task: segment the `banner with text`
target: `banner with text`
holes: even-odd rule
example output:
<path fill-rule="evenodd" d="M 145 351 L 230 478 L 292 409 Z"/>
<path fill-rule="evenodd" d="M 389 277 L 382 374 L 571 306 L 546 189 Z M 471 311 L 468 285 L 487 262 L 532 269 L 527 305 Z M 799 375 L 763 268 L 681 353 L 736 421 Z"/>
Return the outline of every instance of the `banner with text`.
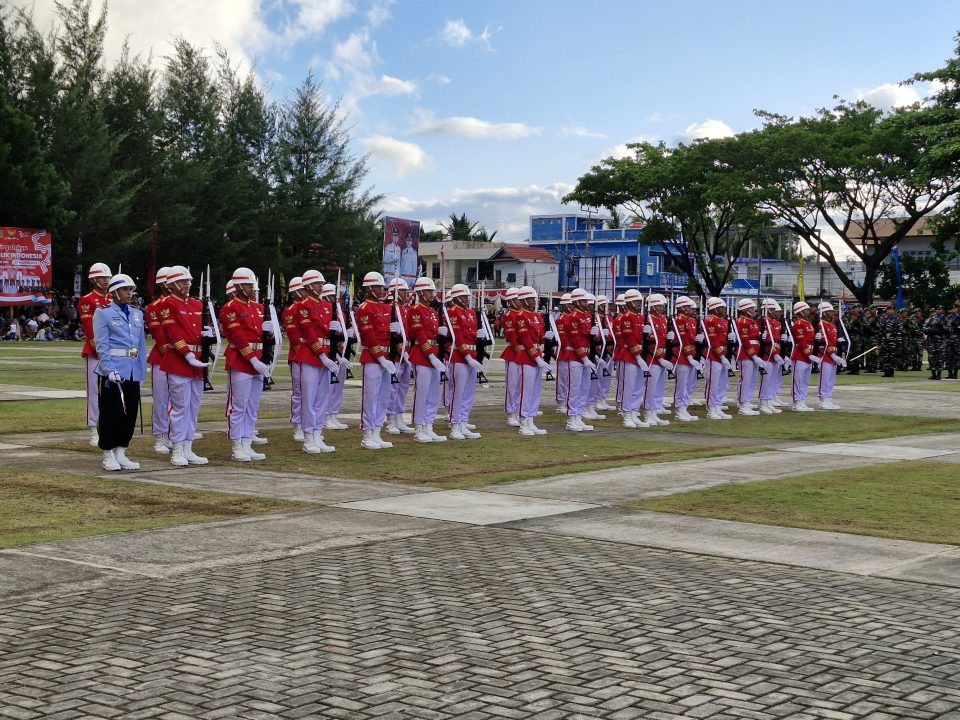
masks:
<path fill-rule="evenodd" d="M 400 277 L 407 282 L 408 287 L 412 287 L 418 277 L 419 259 L 420 221 L 390 217 L 386 217 L 384 221 L 383 274 L 388 284 L 393 277 Z"/>
<path fill-rule="evenodd" d="M 52 280 L 52 242 L 50 234 L 45 230 L 5 227 L 0 227 L 0 305 L 29 305 L 43 303 L 50 292 Z"/>

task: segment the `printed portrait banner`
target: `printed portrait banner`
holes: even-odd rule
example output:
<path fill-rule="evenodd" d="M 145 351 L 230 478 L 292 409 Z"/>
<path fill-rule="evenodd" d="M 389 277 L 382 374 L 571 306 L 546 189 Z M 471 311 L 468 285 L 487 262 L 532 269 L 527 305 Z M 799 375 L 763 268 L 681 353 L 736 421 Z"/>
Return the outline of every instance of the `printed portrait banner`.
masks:
<path fill-rule="evenodd" d="M 385 217 L 384 222 L 383 274 L 388 283 L 394 277 L 400 277 L 407 282 L 408 287 L 412 287 L 418 275 L 419 261 L 420 221 L 389 217 Z"/>
<path fill-rule="evenodd" d="M 52 283 L 52 237 L 47 231 L 21 228 L 0 227 L 0 305 L 30 305 L 45 302 Z"/>

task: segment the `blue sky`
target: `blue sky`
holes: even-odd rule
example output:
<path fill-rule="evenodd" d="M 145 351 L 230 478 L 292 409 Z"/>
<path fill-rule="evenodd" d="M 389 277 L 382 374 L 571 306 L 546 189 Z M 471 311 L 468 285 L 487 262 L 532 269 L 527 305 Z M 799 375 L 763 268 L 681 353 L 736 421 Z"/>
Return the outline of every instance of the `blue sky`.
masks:
<path fill-rule="evenodd" d="M 750 0 L 735 2 L 574 2 L 570 0 L 439 2 L 400 0 L 233 0 L 111 0 L 108 60 L 127 35 L 135 52 L 152 49 L 159 62 L 175 34 L 207 47 L 215 39 L 255 72 L 278 99 L 303 80 L 310 67 L 333 98 L 342 98 L 357 155 L 370 154 L 370 183 L 385 196 L 383 211 L 424 221 L 426 227 L 462 211 L 508 240 L 526 239 L 530 213 L 563 212 L 559 199 L 592 164 L 639 138 L 675 142 L 755 128 L 755 107 L 795 116 L 832 103 L 834 94 L 851 100 L 863 96 L 884 107 L 916 98 L 926 90 L 895 85 L 917 71 L 937 68 L 953 53 L 960 22 L 960 4 L 953 0 L 929 0 L 921 4 L 886 1 L 785 2 Z M 35 0 L 35 12 L 40 22 L 52 14 L 53 0 Z"/>

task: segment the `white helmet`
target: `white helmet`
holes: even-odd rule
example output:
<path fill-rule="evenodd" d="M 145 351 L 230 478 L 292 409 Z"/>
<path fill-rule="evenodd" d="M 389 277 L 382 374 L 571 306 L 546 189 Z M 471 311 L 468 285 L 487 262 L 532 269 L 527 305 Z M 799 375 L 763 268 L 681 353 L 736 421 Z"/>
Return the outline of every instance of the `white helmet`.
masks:
<path fill-rule="evenodd" d="M 635 289 L 628 289 L 622 296 L 624 303 L 635 302 L 642 302 L 643 297 L 639 290 Z"/>
<path fill-rule="evenodd" d="M 301 276 L 294 276 L 289 282 L 287 288 L 288 293 L 291 292 L 302 290 L 303 286 Z"/>
<path fill-rule="evenodd" d="M 726 308 L 726 303 L 721 298 L 717 297 L 712 297 L 707 300 L 706 306 L 708 310 L 714 310 L 722 308 Z"/>
<path fill-rule="evenodd" d="M 625 295 L 626 294 L 622 293 L 616 296 L 615 301 L 615 305 L 620 306 L 622 306 L 625 302 Z"/>
<path fill-rule="evenodd" d="M 325 283 L 322 287 L 320 295 L 322 297 L 335 296 L 337 291 L 335 286 L 330 283 Z"/>
<path fill-rule="evenodd" d="M 810 306 L 806 302 L 802 301 L 797 301 L 793 306 L 793 312 L 798 313 L 804 311 L 810 310 Z"/>
<path fill-rule="evenodd" d="M 394 290 L 405 291 L 409 289 L 407 282 L 401 278 L 397 277 L 392 278 L 387 287 L 390 292 L 393 292 Z"/>
<path fill-rule="evenodd" d="M 182 280 L 193 280 L 192 276 L 188 268 L 180 265 L 171 266 L 166 281 L 169 284 Z"/>
<path fill-rule="evenodd" d="M 363 279 L 362 287 L 375 287 L 373 286 L 387 287 L 383 276 L 380 272 L 372 271 L 366 274 Z"/>
<path fill-rule="evenodd" d="M 537 295 L 536 290 L 530 286 L 523 286 L 518 289 L 516 299 L 521 300 L 525 300 L 530 299 L 537 300 Z"/>
<path fill-rule="evenodd" d="M 518 288 L 514 287 L 509 287 L 506 291 L 504 295 L 505 299 L 509 301 L 517 299 L 518 292 Z"/>
<path fill-rule="evenodd" d="M 156 275 L 155 282 L 165 284 L 169 273 L 172 268 L 164 266 L 157 271 Z"/>
<path fill-rule="evenodd" d="M 608 298 L 604 295 L 595 295 L 595 300 L 598 305 L 607 305 L 609 302 Z"/>
<path fill-rule="evenodd" d="M 469 297 L 470 295 L 470 290 L 468 286 L 462 283 L 458 283 L 453 285 L 447 296 L 448 298 Z"/>
<path fill-rule="evenodd" d="M 571 303 L 572 302 L 592 301 L 594 296 L 583 288 L 575 288 L 570 294 Z"/>
<path fill-rule="evenodd" d="M 675 303 L 675 307 L 678 308 L 687 307 L 692 308 L 696 308 L 697 306 L 696 302 L 688 296 L 681 295 L 676 298 Z"/>
<path fill-rule="evenodd" d="M 232 278 L 226 282 L 225 290 L 227 294 L 236 293 L 236 283 Z"/>
<path fill-rule="evenodd" d="M 571 293 L 562 293 L 560 300 L 560 304 L 561 306 L 565 305 L 569 305 L 572 301 L 571 297 Z"/>
<path fill-rule="evenodd" d="M 823 313 L 823 312 L 834 311 L 833 305 L 828 302 L 824 301 L 819 303 L 817 308 L 818 312 Z"/>
<path fill-rule="evenodd" d="M 654 306 L 667 305 L 667 301 L 665 296 L 659 293 L 654 293 L 647 296 L 647 303 L 648 307 Z"/>
<path fill-rule="evenodd" d="M 302 276 L 302 283 L 304 287 L 317 283 L 325 283 L 325 280 L 323 276 L 319 271 L 311 269 L 304 272 Z M 381 280 L 382 282 L 382 275 Z"/>
<path fill-rule="evenodd" d="M 765 310 L 781 310 L 779 303 L 775 300 L 771 298 L 764 298 L 761 304 L 761 308 Z"/>
<path fill-rule="evenodd" d="M 231 280 L 236 284 L 256 284 L 256 276 L 251 269 L 244 267 L 238 267 L 234 272 Z"/>
<path fill-rule="evenodd" d="M 113 292 L 122 288 L 135 288 L 136 284 L 129 275 L 120 273 L 114 276 L 110 280 L 108 286 L 108 292 Z"/>
<path fill-rule="evenodd" d="M 98 262 L 91 265 L 88 272 L 88 279 L 92 280 L 98 278 L 105 278 L 109 280 L 111 279 L 113 275 L 108 265 L 102 262 Z"/>
<path fill-rule="evenodd" d="M 737 309 L 741 311 L 746 310 L 756 310 L 756 304 L 754 300 L 746 298 L 744 298 L 737 301 Z"/>
<path fill-rule="evenodd" d="M 436 292 L 436 287 L 434 282 L 431 278 L 425 277 L 418 277 L 414 286 L 414 292 L 422 292 L 427 291 Z"/>

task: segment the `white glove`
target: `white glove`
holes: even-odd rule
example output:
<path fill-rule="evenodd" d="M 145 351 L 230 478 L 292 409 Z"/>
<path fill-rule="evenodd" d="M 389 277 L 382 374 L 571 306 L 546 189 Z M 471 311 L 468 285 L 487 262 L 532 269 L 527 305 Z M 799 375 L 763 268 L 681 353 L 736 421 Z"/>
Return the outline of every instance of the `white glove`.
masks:
<path fill-rule="evenodd" d="M 793 361 L 789 358 L 785 358 L 783 362 L 784 362 L 784 366 L 789 369 L 792 370 L 793 366 Z"/>
<path fill-rule="evenodd" d="M 483 371 L 483 365 L 471 356 L 467 356 L 466 361 L 468 366 L 479 373 Z"/>
<path fill-rule="evenodd" d="M 262 328 L 262 332 L 273 334 L 273 325 L 271 320 L 268 320 L 263 323 Z"/>
<path fill-rule="evenodd" d="M 784 358 L 783 358 L 778 354 L 774 354 L 773 358 L 774 362 L 778 365 L 782 365 L 785 363 Z"/>
<path fill-rule="evenodd" d="M 536 359 L 536 363 L 539 368 L 543 370 L 548 372 L 553 371 L 551 367 L 542 357 L 538 356 Z"/>
<path fill-rule="evenodd" d="M 649 366 L 640 354 L 633 356 L 639 367 L 645 372 L 649 370 Z"/>
<path fill-rule="evenodd" d="M 356 336 L 355 330 L 353 328 L 349 328 L 346 330 L 345 337 L 348 338 L 355 338 Z"/>
<path fill-rule="evenodd" d="M 381 367 L 386 370 L 392 375 L 397 373 L 396 365 L 385 356 L 380 356 L 377 360 Z"/>
<path fill-rule="evenodd" d="M 818 367 L 821 363 L 821 358 L 815 354 L 811 354 L 809 357 L 810 361 L 814 364 L 818 365 Z"/>
<path fill-rule="evenodd" d="M 781 342 L 789 342 L 789 335 L 785 333 L 782 333 L 780 338 Z"/>
<path fill-rule="evenodd" d="M 329 326 L 329 330 L 339 334 L 343 334 L 343 330 L 342 326 L 340 322 L 336 320 L 330 322 Z"/>
<path fill-rule="evenodd" d="M 547 340 L 551 340 L 551 341 L 555 339 L 555 333 L 551 330 L 552 331 L 547 331 L 543 337 Z M 479 333 L 478 336 L 479 338 Z"/>
<path fill-rule="evenodd" d="M 211 325 L 205 325 L 202 332 L 202 337 L 211 338 L 216 337 Z"/>
<path fill-rule="evenodd" d="M 768 363 L 758 356 L 754 356 L 752 359 L 759 369 L 764 371 L 768 371 Z"/>
<path fill-rule="evenodd" d="M 691 367 L 698 371 L 702 371 L 703 368 L 703 364 L 692 356 L 686 356 L 687 361 Z"/>
<path fill-rule="evenodd" d="M 438 335 L 444 337 L 446 337 L 449 333 L 449 329 L 445 326 L 440 326 L 438 330 Z"/>
<path fill-rule="evenodd" d="M 666 336 L 667 340 L 674 340 L 675 336 L 674 332 L 671 330 L 670 332 L 669 330 Z"/>
<path fill-rule="evenodd" d="M 321 364 L 328 370 L 333 373 L 337 372 L 339 368 L 338 364 L 333 360 L 326 354 L 320 354 L 319 357 Z"/>
<path fill-rule="evenodd" d="M 840 367 L 847 367 L 847 361 L 840 356 L 834 353 L 835 354 L 831 354 L 831 359 Z"/>
<path fill-rule="evenodd" d="M 695 337 L 695 341 L 698 342 L 703 342 L 704 340 L 704 336 L 702 333 L 698 333 Z"/>
<path fill-rule="evenodd" d="M 734 332 L 729 332 L 727 338 L 730 341 L 734 341 L 736 338 L 736 333 Z"/>
<path fill-rule="evenodd" d="M 476 334 L 476 337 L 483 340 L 490 340 L 489 335 L 485 328 L 479 328 Z"/>
<path fill-rule="evenodd" d="M 116 371 L 111 371 L 108 375 L 108 380 L 115 383 L 120 384 L 122 383 L 123 379 L 120 374 Z"/>
<path fill-rule="evenodd" d="M 446 368 L 442 361 L 435 355 L 430 355 L 429 360 L 432 366 L 436 369 L 442 372 L 445 372 Z"/>
<path fill-rule="evenodd" d="M 596 326 L 592 326 L 590 330 L 590 335 L 594 337 L 595 337 L 599 336 L 600 332 L 600 328 Z"/>
<path fill-rule="evenodd" d="M 817 340 L 821 340 L 822 338 L 822 334 L 819 332 L 818 331 L 815 335 L 815 339 Z"/>
<path fill-rule="evenodd" d="M 202 362 L 198 360 L 193 352 L 188 352 L 185 357 L 186 362 L 191 366 L 197 368 L 205 368 L 209 367 L 209 363 Z"/>
<path fill-rule="evenodd" d="M 730 361 L 726 356 L 722 356 L 720 360 L 722 366 L 729 370 L 732 369 L 732 365 Z"/>
<path fill-rule="evenodd" d="M 608 328 L 604 328 L 603 333 L 604 337 L 610 338 L 613 334 L 611 330 Z"/>
<path fill-rule="evenodd" d="M 344 356 L 340 356 L 338 363 L 342 368 L 344 368 L 349 371 L 353 368 L 354 364 Z"/>
<path fill-rule="evenodd" d="M 596 364 L 588 357 L 584 357 L 581 362 L 583 366 L 595 371 L 596 369 Z"/>
<path fill-rule="evenodd" d="M 264 377 L 269 377 L 270 373 L 269 367 L 258 358 L 252 357 L 249 362 L 255 371 Z"/>
<path fill-rule="evenodd" d="M 400 358 L 400 362 L 401 364 L 409 362 L 409 355 L 406 351 L 402 351 L 401 354 Z"/>
<path fill-rule="evenodd" d="M 660 366 L 669 371 L 674 370 L 674 364 L 664 358 L 662 358 L 657 361 Z"/>
<path fill-rule="evenodd" d="M 399 321 L 395 321 L 390 323 L 390 332 L 398 334 L 402 334 L 402 326 Z"/>
<path fill-rule="evenodd" d="M 643 328 L 643 333 L 648 334 L 652 333 L 653 329 L 651 325 L 644 325 Z"/>

